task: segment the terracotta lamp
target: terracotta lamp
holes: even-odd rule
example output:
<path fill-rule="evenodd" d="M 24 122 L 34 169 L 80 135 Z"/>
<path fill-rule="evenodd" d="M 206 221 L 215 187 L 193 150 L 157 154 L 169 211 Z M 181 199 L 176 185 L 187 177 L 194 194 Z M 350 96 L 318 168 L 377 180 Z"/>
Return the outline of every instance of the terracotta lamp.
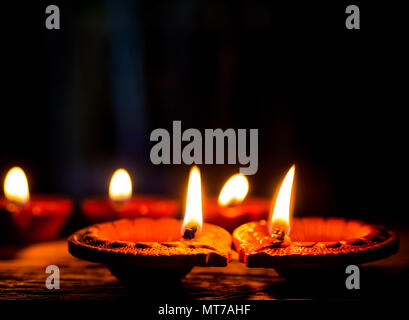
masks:
<path fill-rule="evenodd" d="M 132 182 L 128 172 L 124 169 L 117 169 L 114 173 L 110 181 L 109 188 L 109 198 L 97 197 L 86 199 L 82 204 L 82 212 L 89 223 L 93 223 L 109 221 L 122 218 L 134 218 L 143 216 L 156 218 L 165 217 L 175 217 L 179 209 L 179 205 L 178 201 L 169 198 L 149 195 L 138 195 L 132 196 Z"/>
<path fill-rule="evenodd" d="M 299 271 L 311 270 L 319 268 L 330 268 L 345 267 L 351 264 L 361 264 L 387 257 L 398 251 L 398 238 L 396 233 L 382 226 L 371 225 L 358 221 L 339 218 L 332 218 L 314 217 L 294 219 L 290 220 L 290 207 L 291 193 L 295 169 L 294 165 L 289 171 L 283 181 L 270 215 L 269 221 L 250 222 L 242 225 L 233 232 L 234 245 L 239 255 L 239 259 L 249 267 L 270 267 L 285 275 L 295 274 Z"/>
<path fill-rule="evenodd" d="M 8 171 L 4 183 L 4 190 L 5 198 L 0 198 L 0 242 L 6 242 L 19 243 L 50 240 L 58 236 L 62 228 L 68 219 L 73 207 L 73 203 L 69 198 L 46 195 L 38 195 L 30 196 L 28 184 L 26 176 L 23 170 L 17 166 Z"/>
<path fill-rule="evenodd" d="M 270 200 L 256 197 L 247 197 L 249 189 L 249 184 L 245 175 L 237 174 L 231 177 L 224 185 L 220 193 L 218 198 L 206 198 L 204 209 L 205 215 L 205 221 L 211 223 L 221 226 L 230 232 L 242 224 L 249 221 L 256 221 L 261 219 L 267 215 L 270 207 Z"/>
<path fill-rule="evenodd" d="M 151 277 L 156 280 L 165 281 L 177 279 L 189 272 L 193 266 L 211 266 L 222 267 L 227 265 L 231 259 L 231 235 L 221 227 L 212 224 L 202 223 L 201 179 L 199 169 L 195 167 L 190 172 L 186 202 L 185 216 L 183 222 L 172 218 L 162 218 L 156 219 L 148 218 L 125 219 L 94 225 L 78 231 L 69 237 L 69 252 L 76 257 L 91 261 L 104 263 L 119 279 L 127 283 L 140 282 L 142 277 Z"/>

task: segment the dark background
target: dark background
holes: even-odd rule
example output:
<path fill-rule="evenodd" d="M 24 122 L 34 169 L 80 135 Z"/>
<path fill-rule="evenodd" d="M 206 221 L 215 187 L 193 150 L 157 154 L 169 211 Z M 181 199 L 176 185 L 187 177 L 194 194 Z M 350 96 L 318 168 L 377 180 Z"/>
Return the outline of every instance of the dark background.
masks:
<path fill-rule="evenodd" d="M 2 71 L 0 172 L 2 179 L 10 166 L 21 165 L 27 173 L 32 193 L 54 193 L 70 195 L 79 200 L 93 194 L 106 194 L 110 176 L 117 167 L 125 167 L 131 172 L 135 193 L 155 193 L 183 197 L 189 168 L 185 165 L 152 165 L 149 158 L 151 130 L 161 127 L 171 130 L 173 120 L 182 120 L 182 128 L 255 128 L 259 129 L 259 171 L 250 178 L 252 195 L 271 196 L 283 174 L 295 162 L 297 173 L 295 214 L 335 215 L 385 221 L 406 222 L 406 152 L 407 64 L 407 34 L 401 8 L 392 3 L 368 4 L 329 1 L 300 3 L 204 1 L 108 1 L 2 3 Z M 202 165 L 201 169 L 206 192 L 216 194 L 226 179 L 238 170 L 239 165 Z M 359 4 L 361 12 L 361 30 L 346 30 L 345 25 L 345 9 L 348 4 Z M 45 9 L 48 4 L 57 4 L 61 12 L 61 30 L 46 30 L 44 23 L 46 18 Z"/>

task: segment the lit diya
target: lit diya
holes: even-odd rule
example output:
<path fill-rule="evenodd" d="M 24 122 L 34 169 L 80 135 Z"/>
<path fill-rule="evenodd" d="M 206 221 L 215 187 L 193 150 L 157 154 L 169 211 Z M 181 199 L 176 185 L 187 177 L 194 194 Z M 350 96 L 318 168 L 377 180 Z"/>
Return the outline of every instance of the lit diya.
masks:
<path fill-rule="evenodd" d="M 4 190 L 5 198 L 0 198 L 0 232 L 1 240 L 5 242 L 17 242 L 40 241 L 52 239 L 57 236 L 66 222 L 73 207 L 73 202 L 67 198 L 47 195 L 35 195 L 30 197 L 29 189 L 27 179 L 23 170 L 18 167 L 14 167 L 7 172 L 4 184 Z"/>
<path fill-rule="evenodd" d="M 291 194 L 295 170 L 293 165 L 283 180 L 270 215 L 269 224 L 264 220 L 257 222 L 250 222 L 240 226 L 233 233 L 234 243 L 236 250 L 239 254 L 239 259 L 249 267 L 272 267 L 284 275 L 294 274 L 298 270 L 309 269 L 343 267 L 352 264 L 360 264 L 387 257 L 398 251 L 398 238 L 396 233 L 387 229 L 383 226 L 371 225 L 358 221 L 339 218 L 330 218 L 314 217 L 294 219 L 290 222 L 290 212 Z"/>
<path fill-rule="evenodd" d="M 225 230 L 218 226 L 202 222 L 202 205 L 200 173 L 198 167 L 193 167 L 190 173 L 187 192 L 185 216 L 183 222 L 172 218 L 161 218 L 157 219 L 149 218 L 123 219 L 94 225 L 78 231 L 69 237 L 69 252 L 79 258 L 95 262 L 102 262 L 120 279 L 127 283 L 140 282 L 142 277 L 152 275 L 155 280 L 170 280 L 179 278 L 189 272 L 193 266 L 209 266 L 222 267 L 227 265 L 231 259 L 231 235 Z"/>
<path fill-rule="evenodd" d="M 256 221 L 266 216 L 269 210 L 270 204 L 270 200 L 262 198 L 252 197 L 246 197 L 249 190 L 249 184 L 245 175 L 237 174 L 231 177 L 224 185 L 219 195 L 218 199 L 212 198 L 206 198 L 204 209 L 206 222 L 213 223 L 221 226 L 230 232 L 242 224 L 249 221 Z"/>
<path fill-rule="evenodd" d="M 82 210 L 87 220 L 91 223 L 103 222 L 123 218 L 134 218 L 142 216 L 158 218 L 163 217 L 175 217 L 179 208 L 179 203 L 175 200 L 163 197 L 146 195 L 140 195 L 132 196 L 132 182 L 128 172 L 124 169 L 117 169 L 114 173 L 110 181 L 109 188 L 109 199 L 101 197 L 97 197 L 86 199 L 82 204 Z"/>

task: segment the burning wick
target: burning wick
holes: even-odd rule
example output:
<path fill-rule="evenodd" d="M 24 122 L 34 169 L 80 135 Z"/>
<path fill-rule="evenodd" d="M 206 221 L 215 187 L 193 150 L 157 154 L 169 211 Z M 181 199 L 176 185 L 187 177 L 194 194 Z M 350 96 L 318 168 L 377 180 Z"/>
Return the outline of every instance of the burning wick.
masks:
<path fill-rule="evenodd" d="M 182 225 L 181 234 L 183 238 L 188 240 L 193 239 L 196 235 L 200 235 L 202 228 L 203 223 L 202 210 L 201 183 L 200 171 L 195 165 L 190 171 L 187 194 L 186 203 L 185 215 L 184 220 Z"/>
<path fill-rule="evenodd" d="M 244 175 L 240 174 L 235 174 L 225 183 L 219 195 L 218 202 L 220 206 L 233 207 L 241 203 L 245 198 L 248 192 L 249 188 L 248 180 Z"/>
<path fill-rule="evenodd" d="M 27 179 L 25 174 L 23 170 L 19 167 L 14 167 L 9 170 L 6 176 L 4 183 L 4 190 L 5 196 L 8 201 L 8 205 L 12 210 L 17 209 L 24 207 L 29 200 L 30 196 L 29 191 Z"/>
<path fill-rule="evenodd" d="M 184 239 L 188 239 L 189 240 L 194 238 L 197 231 L 197 226 L 193 226 L 191 227 L 187 227 L 184 231 L 183 237 Z"/>
<path fill-rule="evenodd" d="M 294 180 L 295 166 L 293 165 L 289 170 L 286 175 L 280 187 L 278 195 L 273 208 L 270 221 L 269 229 L 272 239 L 271 246 L 284 246 L 288 245 L 292 241 L 288 235 L 290 226 L 289 219 L 290 221 L 290 212 L 291 196 L 293 181 Z"/>
<path fill-rule="evenodd" d="M 291 239 L 281 227 L 276 227 L 272 233 L 271 234 L 271 239 L 268 245 L 264 246 L 263 246 L 259 249 L 262 249 L 266 247 L 272 248 L 281 247 L 286 247 L 290 245 L 291 241 Z"/>
<path fill-rule="evenodd" d="M 285 233 L 281 228 L 277 227 L 277 229 L 276 227 L 272 234 L 272 237 L 276 238 L 278 240 L 284 240 L 285 234 Z"/>
<path fill-rule="evenodd" d="M 117 205 L 121 205 L 127 202 L 131 199 L 132 195 L 132 182 L 129 173 L 124 169 L 117 169 L 114 173 L 110 181 L 109 188 L 109 197 L 112 202 Z"/>

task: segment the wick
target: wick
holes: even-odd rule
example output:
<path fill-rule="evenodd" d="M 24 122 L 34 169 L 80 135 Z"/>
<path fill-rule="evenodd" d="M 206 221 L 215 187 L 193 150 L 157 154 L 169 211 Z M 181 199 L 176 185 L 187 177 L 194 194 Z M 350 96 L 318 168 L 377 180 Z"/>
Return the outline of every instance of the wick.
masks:
<path fill-rule="evenodd" d="M 120 208 L 121 207 L 126 203 L 129 201 L 126 200 L 110 200 L 114 207 Z"/>
<path fill-rule="evenodd" d="M 276 227 L 272 234 L 272 237 L 278 240 L 283 241 L 285 236 L 285 232 L 279 227 Z"/>
<path fill-rule="evenodd" d="M 189 239 L 189 240 L 194 238 L 195 236 L 195 234 L 197 230 L 197 226 L 193 226 L 189 228 L 186 228 L 183 235 L 184 240 L 185 239 Z"/>
<path fill-rule="evenodd" d="M 286 235 L 284 230 L 280 227 L 276 227 L 272 233 L 271 236 L 271 241 L 267 244 L 260 246 L 256 251 L 256 252 L 260 252 L 266 249 L 277 248 L 282 248 L 287 247 L 291 244 L 291 239 L 287 236 Z"/>
<path fill-rule="evenodd" d="M 239 203 L 237 200 L 233 200 L 229 202 L 226 206 L 228 208 L 236 207 Z"/>

